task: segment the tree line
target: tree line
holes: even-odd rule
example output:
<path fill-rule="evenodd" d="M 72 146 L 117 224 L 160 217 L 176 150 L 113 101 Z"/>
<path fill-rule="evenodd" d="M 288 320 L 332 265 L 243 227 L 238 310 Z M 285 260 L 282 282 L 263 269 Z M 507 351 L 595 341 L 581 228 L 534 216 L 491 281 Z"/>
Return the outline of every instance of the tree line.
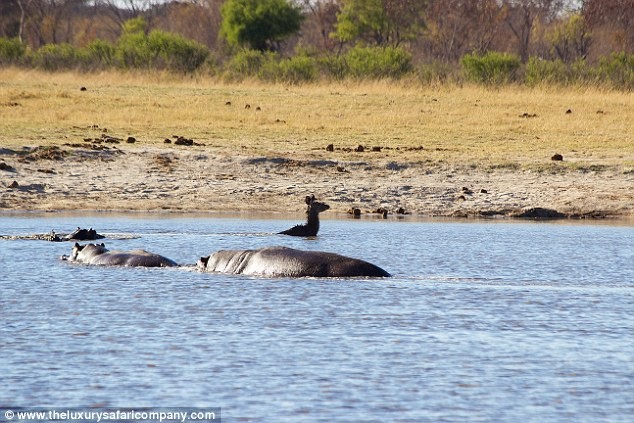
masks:
<path fill-rule="evenodd" d="M 423 80 L 457 78 L 457 68 L 466 78 L 483 81 L 513 80 L 563 82 L 609 79 L 612 85 L 632 88 L 634 75 L 634 0 L 179 0 L 3 0 L 0 5 L 0 64 L 5 63 L 51 67 L 67 64 L 88 68 L 100 65 L 127 67 L 175 67 L 179 70 L 190 71 L 203 68 L 213 72 L 231 72 L 233 76 L 255 76 L 266 79 L 311 80 L 324 75 L 336 78 L 354 76 L 397 77 L 414 72 Z"/>

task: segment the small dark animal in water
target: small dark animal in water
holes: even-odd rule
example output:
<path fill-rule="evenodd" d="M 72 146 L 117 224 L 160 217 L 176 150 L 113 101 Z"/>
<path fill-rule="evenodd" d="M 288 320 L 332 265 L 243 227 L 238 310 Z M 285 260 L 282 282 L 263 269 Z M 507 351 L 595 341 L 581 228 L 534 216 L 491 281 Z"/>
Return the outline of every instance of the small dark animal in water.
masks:
<path fill-rule="evenodd" d="M 163 256 L 151 253 L 144 250 L 136 250 L 124 252 L 120 251 L 111 251 L 106 248 L 104 243 L 98 244 L 90 244 L 82 245 L 75 243 L 72 250 L 71 256 L 62 256 L 62 260 L 67 260 L 73 262 L 94 265 L 133 266 L 134 267 L 172 267 L 177 266 L 177 263 Z"/>
<path fill-rule="evenodd" d="M 333 253 L 316 251 L 306 251 L 282 247 L 269 247 L 253 250 L 224 250 L 218 251 L 206 257 L 201 257 L 196 266 L 203 271 L 265 276 L 270 277 L 388 277 L 392 275 L 374 264 L 365 261 Z"/>
<path fill-rule="evenodd" d="M 88 229 L 81 229 L 79 226 L 75 231 L 70 234 L 66 235 L 63 239 L 65 241 L 75 240 L 78 241 L 93 240 L 102 239 L 106 237 L 99 234 L 92 228 Z"/>
<path fill-rule="evenodd" d="M 331 207 L 324 203 L 316 201 L 314 195 L 305 197 L 305 201 L 307 205 L 307 223 L 302 225 L 297 225 L 287 230 L 278 233 L 281 234 L 294 236 L 309 237 L 316 236 L 319 230 L 319 213 L 327 210 Z"/>

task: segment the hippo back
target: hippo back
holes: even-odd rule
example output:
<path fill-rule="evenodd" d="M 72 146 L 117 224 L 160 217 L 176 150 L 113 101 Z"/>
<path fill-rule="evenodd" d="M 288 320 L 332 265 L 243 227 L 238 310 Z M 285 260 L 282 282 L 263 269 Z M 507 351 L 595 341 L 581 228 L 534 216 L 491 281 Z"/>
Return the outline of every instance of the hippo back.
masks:
<path fill-rule="evenodd" d="M 257 250 L 229 250 L 219 251 L 213 254 L 208 258 L 202 258 L 197 265 L 211 271 L 239 274 L 258 275 L 273 277 L 389 277 L 389 273 L 377 266 L 365 261 L 333 253 L 298 250 L 284 247 L 270 247 Z"/>
<path fill-rule="evenodd" d="M 232 273 L 237 274 L 245 273 L 244 270 L 254 252 L 253 250 L 222 250 L 214 253 L 210 256 L 206 257 L 201 257 L 197 264 L 198 268 L 212 272 Z"/>
<path fill-rule="evenodd" d="M 93 259 L 92 264 L 101 265 L 111 265 L 137 267 L 169 267 L 178 266 L 175 262 L 161 255 L 150 253 L 144 250 L 133 250 L 135 251 L 125 252 L 114 251 L 103 254 Z"/>
<path fill-rule="evenodd" d="M 86 264 L 143 267 L 170 267 L 177 266 L 177 263 L 161 255 L 151 253 L 144 250 L 135 250 L 127 252 L 113 251 L 109 251 L 104 244 L 92 244 L 80 245 L 76 242 L 71 255 L 68 260 Z"/>

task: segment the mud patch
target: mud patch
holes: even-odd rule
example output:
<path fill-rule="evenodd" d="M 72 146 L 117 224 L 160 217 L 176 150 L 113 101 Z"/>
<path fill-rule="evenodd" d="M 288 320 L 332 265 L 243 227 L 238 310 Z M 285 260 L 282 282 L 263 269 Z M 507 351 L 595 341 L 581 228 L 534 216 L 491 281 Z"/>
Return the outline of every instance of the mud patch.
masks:
<path fill-rule="evenodd" d="M 23 163 L 28 162 L 32 162 L 40 160 L 51 160 L 60 161 L 67 157 L 70 153 L 56 146 L 38 146 L 20 153 L 21 158 L 19 156 L 18 161 Z"/>

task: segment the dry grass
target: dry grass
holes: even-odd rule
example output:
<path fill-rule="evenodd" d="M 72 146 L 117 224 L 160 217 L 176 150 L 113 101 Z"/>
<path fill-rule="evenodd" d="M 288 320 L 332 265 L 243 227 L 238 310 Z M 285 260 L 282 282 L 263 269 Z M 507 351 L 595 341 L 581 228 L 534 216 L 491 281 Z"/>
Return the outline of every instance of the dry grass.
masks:
<path fill-rule="evenodd" d="M 106 73 L 97 74 L 47 73 L 3 68 L 0 72 L 0 145 L 13 148 L 25 145 L 59 145 L 99 137 L 105 128 L 111 136 L 123 138 L 133 136 L 138 140 L 135 146 L 166 146 L 163 140 L 180 134 L 209 148 L 247 155 L 282 156 L 296 158 L 358 157 L 359 153 L 348 151 L 359 145 L 382 148 L 381 152 L 364 153 L 363 160 L 419 161 L 432 166 L 461 166 L 485 169 L 518 168 L 551 171 L 555 165 L 549 159 L 555 153 L 563 154 L 565 160 L 557 170 L 610 167 L 628 172 L 634 170 L 634 94 L 590 89 L 532 89 L 513 87 L 491 90 L 473 86 L 435 88 L 389 83 L 338 84 L 291 87 L 253 83 L 227 84 L 207 79 L 179 78 L 170 75 Z M 325 152 L 327 144 L 334 144 L 335 152 Z"/>

